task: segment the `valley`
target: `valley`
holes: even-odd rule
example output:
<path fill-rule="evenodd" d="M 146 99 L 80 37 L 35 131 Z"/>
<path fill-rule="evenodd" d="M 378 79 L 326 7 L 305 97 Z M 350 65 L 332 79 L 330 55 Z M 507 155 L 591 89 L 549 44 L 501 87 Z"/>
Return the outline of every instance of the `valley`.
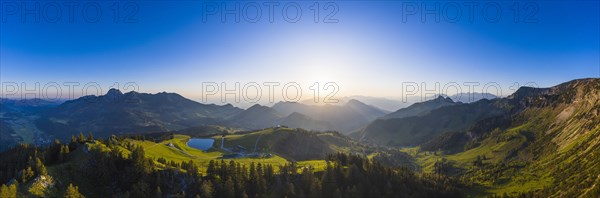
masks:
<path fill-rule="evenodd" d="M 288 194 L 290 189 L 282 186 L 280 177 L 302 178 L 307 174 L 325 181 L 329 174 L 339 174 L 337 187 L 319 183 L 319 189 L 303 188 L 302 193 L 312 192 L 324 195 L 347 194 L 353 191 L 376 195 L 381 192 L 371 192 L 359 186 L 366 185 L 347 181 L 355 173 L 369 178 L 370 170 L 391 171 L 389 180 L 409 185 L 415 185 L 405 179 L 413 177 L 416 181 L 433 184 L 422 192 L 439 193 L 450 196 L 563 197 L 594 197 L 600 193 L 600 161 L 598 157 L 600 146 L 600 79 L 579 79 L 548 88 L 522 88 L 506 98 L 483 99 L 472 103 L 453 102 L 450 98 L 441 96 L 387 114 L 361 102 L 352 100 L 343 105 L 322 107 L 291 103 L 278 103 L 271 107 L 256 105 L 245 110 L 229 106 L 205 105 L 188 100 L 176 94 L 157 94 L 121 93 L 112 89 L 107 95 L 87 98 L 106 99 L 112 97 L 140 97 L 136 103 L 125 105 L 108 103 L 86 104 L 79 100 L 69 101 L 54 107 L 46 107 L 41 110 L 15 111 L 15 107 L 4 110 L 3 117 L 24 115 L 10 112 L 28 112 L 27 116 L 39 117 L 35 124 L 46 137 L 61 137 L 51 143 L 19 144 L 0 154 L 5 163 L 0 162 L 0 180 L 8 188 L 19 181 L 18 192 L 23 195 L 38 196 L 55 196 L 65 192 L 66 184 L 76 184 L 84 194 L 90 196 L 111 194 L 150 193 L 157 188 L 172 195 L 184 192 L 210 195 L 185 186 L 196 185 L 218 197 L 226 192 L 227 181 L 236 182 L 246 179 L 234 179 L 229 169 L 252 175 L 259 165 L 266 186 L 250 197 Z M 354 124 L 363 123 L 359 129 L 351 133 L 338 132 L 329 128 L 351 120 Z M 117 179 L 118 184 L 111 184 L 110 177 L 123 174 L 112 169 L 119 168 L 137 177 Z M 89 134 L 53 131 L 62 127 L 93 130 Z M 162 180 L 163 175 L 177 181 L 177 185 Z M 92 112 L 106 113 L 112 117 L 92 116 Z M 103 172 L 92 171 L 104 166 L 113 167 Z M 82 174 L 94 175 L 97 179 L 77 176 Z M 289 181 L 292 186 L 310 184 Z M 199 141 L 198 145 L 190 146 L 190 140 Z M 358 164 L 348 165 L 350 157 Z M 141 182 L 141 178 L 151 179 L 149 183 Z M 12 125 L 3 125 L 11 129 L 20 129 Z M 370 168 L 354 168 L 367 164 Z M 94 130 L 115 131 L 98 133 Z M 66 112 L 77 112 L 75 117 Z M 222 168 L 224 172 L 217 171 L 217 166 Z M 283 125 L 292 122 L 294 126 Z"/>

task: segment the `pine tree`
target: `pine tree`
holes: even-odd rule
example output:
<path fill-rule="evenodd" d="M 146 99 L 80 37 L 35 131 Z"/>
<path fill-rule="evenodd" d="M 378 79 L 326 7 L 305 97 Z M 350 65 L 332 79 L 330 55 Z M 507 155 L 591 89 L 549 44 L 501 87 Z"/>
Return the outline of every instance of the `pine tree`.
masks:
<path fill-rule="evenodd" d="M 35 167 L 35 171 L 40 175 L 47 175 L 47 170 L 45 166 L 42 162 L 40 158 L 36 158 Z"/>
<path fill-rule="evenodd" d="M 94 137 L 92 133 L 90 131 L 88 134 L 87 140 L 90 141 L 94 141 Z"/>
<path fill-rule="evenodd" d="M 19 182 L 17 181 L 14 182 L 14 183 L 9 186 L 9 191 L 12 196 L 14 193 L 15 197 L 16 197 L 18 193 Z"/>
<path fill-rule="evenodd" d="M 69 149 L 71 150 L 75 150 L 77 148 L 78 144 L 77 138 L 73 135 L 72 135 L 69 145 Z"/>
<path fill-rule="evenodd" d="M 62 162 L 66 162 L 68 159 L 69 151 L 70 153 L 68 146 L 63 145 L 60 150 L 59 157 L 59 161 Z"/>
<path fill-rule="evenodd" d="M 131 159 L 136 167 L 136 170 L 140 171 L 142 173 L 149 173 L 152 169 L 152 160 L 148 159 L 145 158 L 145 152 L 142 146 L 133 146 L 133 147 L 131 155 Z"/>
<path fill-rule="evenodd" d="M 155 191 L 154 195 L 156 198 L 160 198 L 164 197 L 162 195 L 162 191 L 160 187 L 161 186 L 157 186 L 156 190 Z"/>
<path fill-rule="evenodd" d="M 13 186 L 14 184 L 9 187 L 3 184 L 0 188 L 0 197 L 4 197 L 11 198 L 16 197 L 16 188 L 14 188 L 14 192 L 11 190 L 13 190 Z"/>
<path fill-rule="evenodd" d="M 250 165 L 249 170 L 248 187 L 247 186 L 248 194 L 250 195 L 254 195 L 258 193 L 258 185 L 257 181 L 258 177 L 256 171 L 254 162 L 253 161 Z"/>
<path fill-rule="evenodd" d="M 79 191 L 77 186 L 72 185 L 74 184 L 70 184 L 65 192 L 64 198 L 85 198 Z"/>
<path fill-rule="evenodd" d="M 58 139 L 55 139 L 50 147 L 48 148 L 45 160 L 48 164 L 56 163 L 60 161 L 60 152 L 62 145 Z"/>
<path fill-rule="evenodd" d="M 215 164 L 214 160 L 211 160 L 209 163 L 208 167 L 207 168 L 207 176 L 212 177 L 214 177 L 215 171 Z"/>
<path fill-rule="evenodd" d="M 338 188 L 334 191 L 333 198 L 342 198 L 342 194 L 339 188 Z"/>
<path fill-rule="evenodd" d="M 140 181 L 133 185 L 131 190 L 130 192 L 132 197 L 147 197 L 149 194 L 150 196 L 150 191 L 149 187 L 147 183 L 141 180 Z"/>
<path fill-rule="evenodd" d="M 235 196 L 235 190 L 234 192 L 235 187 L 234 182 L 232 178 L 233 177 L 227 177 L 227 178 L 224 185 L 224 197 L 229 198 L 234 198 Z"/>
<path fill-rule="evenodd" d="M 21 182 L 24 183 L 28 182 L 31 178 L 32 179 L 35 174 L 32 168 L 30 167 L 32 166 L 28 166 L 27 168 L 22 170 L 21 173 Z"/>
<path fill-rule="evenodd" d="M 80 132 L 78 138 L 77 137 L 77 142 L 81 144 L 85 143 L 86 140 L 85 137 L 82 132 Z"/>
<path fill-rule="evenodd" d="M 214 192 L 212 183 L 210 181 L 206 181 L 202 183 L 201 188 L 201 196 L 204 198 L 212 198 Z"/>

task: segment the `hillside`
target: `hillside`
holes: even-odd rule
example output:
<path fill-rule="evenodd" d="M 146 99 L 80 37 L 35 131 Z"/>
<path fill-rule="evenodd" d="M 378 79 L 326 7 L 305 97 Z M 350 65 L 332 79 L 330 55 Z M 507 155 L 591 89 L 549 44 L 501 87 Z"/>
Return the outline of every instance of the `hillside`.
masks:
<path fill-rule="evenodd" d="M 282 115 L 287 116 L 295 112 L 305 115 L 315 120 L 325 122 L 330 124 L 332 128 L 329 130 L 334 130 L 346 134 L 359 129 L 371 121 L 386 114 L 388 112 L 378 108 L 365 104 L 357 100 L 351 100 L 343 105 L 324 105 L 320 106 L 316 105 L 309 105 L 292 102 L 280 102 L 275 104 L 272 108 Z"/>
<path fill-rule="evenodd" d="M 248 130 L 253 130 L 273 127 L 279 125 L 283 125 L 295 128 L 302 128 L 310 130 L 324 131 L 331 130 L 331 124 L 322 121 L 318 121 L 308 116 L 295 112 L 287 116 L 283 116 L 272 108 L 256 104 L 249 108 L 239 113 L 234 115 L 227 119 L 227 125 L 245 129 Z"/>
<path fill-rule="evenodd" d="M 43 113 L 40 119 L 35 122 L 37 128 L 61 139 L 68 139 L 72 134 L 93 132 L 97 137 L 106 137 L 110 134 L 115 134 L 153 132 L 179 130 L 204 124 L 213 124 L 220 123 L 222 119 L 242 111 L 231 105 L 207 105 L 195 102 L 173 93 L 166 93 L 150 94 L 131 92 L 123 94 L 118 90 L 112 89 L 102 96 L 88 96 L 66 102 Z"/>
<path fill-rule="evenodd" d="M 448 97 L 451 98 L 457 102 L 468 103 L 475 102 L 484 99 L 492 100 L 493 99 L 498 98 L 500 97 L 490 93 L 469 92 L 468 92 L 464 92 L 466 93 L 457 93 L 450 96 Z"/>
<path fill-rule="evenodd" d="M 215 147 L 206 151 L 197 150 L 188 146 L 189 136 L 173 134 L 164 134 L 156 136 L 148 137 L 140 135 L 132 137 L 121 137 L 113 136 L 104 140 L 95 140 L 90 137 L 79 136 L 66 145 L 57 141 L 48 147 L 37 147 L 26 145 L 20 145 L 0 154 L 0 183 L 4 184 L 0 190 L 0 195 L 11 197 L 61 197 L 75 194 L 90 197 L 186 197 L 190 195 L 208 197 L 280 197 L 306 193 L 313 197 L 328 197 L 357 195 L 361 197 L 402 197 L 406 196 L 421 197 L 458 197 L 460 193 L 452 181 L 444 177 L 416 173 L 409 169 L 384 166 L 378 161 L 345 152 L 339 152 L 328 155 L 319 155 L 317 159 L 306 161 L 289 161 L 275 153 L 271 155 L 226 158 L 227 151 Z M 293 143 L 287 147 L 300 146 L 292 142 L 299 142 L 313 149 L 317 145 L 331 146 L 331 152 L 341 151 L 350 144 L 357 144 L 335 133 L 315 133 L 284 128 L 272 128 L 263 130 L 227 136 L 226 144 L 245 144 L 259 138 L 264 140 L 255 144 L 261 145 L 261 152 L 268 152 L 270 146 L 275 151 L 298 157 L 311 153 L 298 149 L 294 149 L 301 155 L 292 154 L 293 150 L 280 148 L 280 145 Z"/>
<path fill-rule="evenodd" d="M 352 135 L 362 141 L 383 145 L 396 146 L 416 146 L 440 135 L 447 132 L 464 131 L 480 120 L 500 115 L 507 111 L 497 100 L 481 100 L 477 102 L 466 104 L 455 104 L 434 109 L 424 115 L 399 118 L 383 119 L 379 119 L 374 121 L 359 132 Z"/>
<path fill-rule="evenodd" d="M 294 128 L 302 128 L 311 130 L 322 131 L 327 131 L 332 129 L 333 128 L 330 123 L 319 121 L 302 114 L 294 112 L 286 117 L 281 119 L 279 123 L 286 126 Z"/>
<path fill-rule="evenodd" d="M 0 151 L 16 145 L 18 143 L 26 143 L 41 144 L 48 143 L 47 136 L 46 134 L 35 127 L 34 121 L 38 119 L 40 113 L 45 111 L 58 105 L 58 103 L 39 99 L 31 99 L 15 100 L 0 98 Z"/>
<path fill-rule="evenodd" d="M 279 124 L 279 120 L 283 117 L 271 108 L 257 104 L 235 115 L 228 119 L 235 125 L 239 127 L 243 127 L 249 129 L 258 129 L 276 126 Z"/>
<path fill-rule="evenodd" d="M 600 162 L 597 151 L 600 147 L 600 79 L 580 79 L 549 88 L 522 88 L 510 96 L 495 102 L 508 108 L 506 115 L 480 121 L 468 130 L 433 139 L 421 147 L 431 151 L 439 150 L 448 152 L 432 155 L 428 152 L 419 152 L 414 155 L 419 163 L 427 170 L 433 171 L 435 166 L 443 159 L 445 165 L 456 171 L 450 173 L 467 180 L 469 186 L 482 186 L 489 193 L 517 195 L 523 193 L 535 194 L 544 197 L 573 197 L 577 196 L 590 197 L 598 196 L 600 192 Z"/>
<path fill-rule="evenodd" d="M 435 99 L 413 104 L 408 107 L 400 109 L 396 111 L 386 115 L 381 118 L 382 119 L 402 118 L 416 116 L 422 116 L 427 114 L 434 110 L 442 107 L 454 105 L 458 104 L 453 101 L 449 98 L 445 98 L 440 96 Z"/>
<path fill-rule="evenodd" d="M 240 145 L 251 150 L 272 152 L 291 160 L 296 161 L 320 159 L 324 159 L 329 154 L 340 152 L 358 153 L 367 151 L 369 148 L 356 142 L 349 138 L 334 132 L 324 132 L 322 133 L 310 132 L 301 129 L 279 128 L 268 128 L 270 129 L 261 130 L 254 132 L 242 134 L 227 135 L 225 138 L 225 147 L 233 147 Z M 220 136 L 216 136 L 215 147 L 221 147 Z"/>

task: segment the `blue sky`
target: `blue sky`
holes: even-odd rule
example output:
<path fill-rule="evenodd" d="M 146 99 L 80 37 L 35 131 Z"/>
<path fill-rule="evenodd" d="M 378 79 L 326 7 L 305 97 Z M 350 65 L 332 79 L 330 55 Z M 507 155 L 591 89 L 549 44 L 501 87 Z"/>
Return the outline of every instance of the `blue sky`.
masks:
<path fill-rule="evenodd" d="M 225 82 L 233 87 L 234 83 L 262 82 L 298 82 L 304 89 L 304 97 L 310 95 L 309 87 L 315 82 L 335 82 L 340 87 L 337 96 L 358 95 L 389 97 L 401 97 L 403 82 L 424 82 L 428 85 L 473 82 L 481 83 L 476 91 L 489 82 L 498 83 L 503 89 L 502 95 L 511 94 L 510 86 L 517 82 L 521 85 L 531 82 L 543 87 L 574 79 L 600 76 L 600 20 L 599 1 L 542 1 L 529 4 L 524 2 L 500 1 L 492 3 L 480 2 L 473 9 L 472 20 L 468 18 L 469 7 L 464 2 L 452 3 L 446 2 L 338 1 L 332 4 L 322 1 L 296 1 L 281 2 L 274 7 L 273 22 L 269 22 L 268 9 L 264 1 L 220 2 L 172 1 L 140 1 L 133 4 L 107 2 L 83 1 L 76 8 L 71 22 L 69 18 L 68 7 L 62 4 L 51 5 L 44 1 L 26 1 L 26 6 L 40 6 L 37 14 L 23 14 L 22 2 L 3 1 L 0 13 L 2 17 L 0 32 L 0 78 L 3 83 L 10 82 L 33 84 L 38 81 L 42 86 L 50 82 L 80 82 L 81 86 L 90 82 L 97 82 L 105 91 L 116 82 L 121 86 L 128 82 L 136 82 L 141 92 L 176 92 L 196 100 L 202 98 L 202 82 Z M 237 2 L 240 21 L 235 22 L 235 15 L 226 15 L 223 23 L 221 12 L 235 7 Z M 436 15 L 428 14 L 422 22 L 422 10 L 435 8 L 437 3 L 440 22 L 435 21 Z M 244 20 L 256 16 L 255 5 L 261 6 L 261 17 L 255 23 Z M 301 7 L 301 17 L 294 23 L 285 21 L 295 19 L 294 4 Z M 101 17 L 94 23 L 85 20 L 93 20 L 96 7 L 102 12 Z M 57 16 L 56 5 L 61 9 L 60 18 L 51 23 L 52 17 Z M 501 17 L 495 22 L 496 5 L 500 6 Z M 335 11 L 328 23 L 324 23 L 325 17 Z M 115 21 L 115 8 L 119 8 L 119 18 Z M 319 10 L 318 24 L 313 10 Z M 453 21 L 458 9 L 462 16 Z M 515 6 L 520 11 L 515 21 Z M 40 22 L 35 22 L 36 15 L 40 16 Z M 288 6 L 287 12 L 282 8 Z"/>

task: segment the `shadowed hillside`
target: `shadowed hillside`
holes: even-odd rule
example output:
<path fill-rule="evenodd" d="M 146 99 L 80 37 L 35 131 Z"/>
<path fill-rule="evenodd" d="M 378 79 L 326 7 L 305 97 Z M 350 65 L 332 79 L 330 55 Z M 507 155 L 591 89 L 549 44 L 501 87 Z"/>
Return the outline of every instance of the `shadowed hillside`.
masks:
<path fill-rule="evenodd" d="M 124 94 L 115 89 L 111 89 L 105 96 L 88 96 L 66 102 L 44 113 L 40 119 L 36 121 L 36 127 L 58 138 L 65 139 L 80 132 L 86 133 L 91 132 L 100 137 L 106 137 L 111 134 L 154 132 L 177 130 L 207 124 L 214 124 L 225 118 L 241 111 L 241 110 L 231 105 L 220 106 L 216 105 L 207 105 L 195 102 L 173 93 L 166 93 L 150 94 L 131 92 Z"/>

